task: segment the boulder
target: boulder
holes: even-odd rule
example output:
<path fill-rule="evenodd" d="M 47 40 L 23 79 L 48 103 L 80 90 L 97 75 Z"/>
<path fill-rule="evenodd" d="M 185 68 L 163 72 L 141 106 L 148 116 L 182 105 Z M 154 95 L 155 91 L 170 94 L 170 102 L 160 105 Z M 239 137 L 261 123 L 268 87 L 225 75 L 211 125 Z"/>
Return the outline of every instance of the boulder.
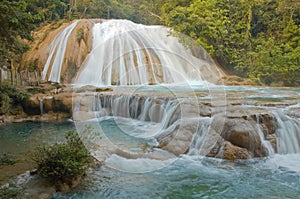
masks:
<path fill-rule="evenodd" d="M 178 155 L 187 153 L 189 149 L 191 141 L 192 141 L 193 135 L 197 130 L 199 124 L 199 120 L 197 119 L 185 119 L 187 120 L 182 120 L 178 123 L 173 125 L 176 125 L 176 127 L 173 131 L 163 133 L 158 136 L 157 139 L 159 143 L 159 148 L 161 148 L 170 152 L 178 156 Z"/>
<path fill-rule="evenodd" d="M 246 120 L 242 118 L 236 118 L 232 119 L 226 119 L 224 129 L 221 134 L 224 139 L 232 143 L 233 145 L 247 149 L 249 152 L 253 154 L 253 157 L 264 157 L 268 155 L 267 149 L 262 145 L 261 139 L 259 133 L 259 129 L 257 128 L 260 128 L 257 124 L 250 120 Z"/>
<path fill-rule="evenodd" d="M 26 103 L 24 104 L 23 108 L 25 113 L 31 115 L 36 115 L 41 114 L 40 107 L 40 100 L 39 95 L 35 94 L 37 95 L 34 95 L 30 96 Z"/>
<path fill-rule="evenodd" d="M 251 158 L 251 155 L 247 149 L 236 146 L 231 143 L 227 141 L 224 144 L 222 153 L 222 157 L 221 158 L 229 160 L 243 159 L 247 159 Z"/>

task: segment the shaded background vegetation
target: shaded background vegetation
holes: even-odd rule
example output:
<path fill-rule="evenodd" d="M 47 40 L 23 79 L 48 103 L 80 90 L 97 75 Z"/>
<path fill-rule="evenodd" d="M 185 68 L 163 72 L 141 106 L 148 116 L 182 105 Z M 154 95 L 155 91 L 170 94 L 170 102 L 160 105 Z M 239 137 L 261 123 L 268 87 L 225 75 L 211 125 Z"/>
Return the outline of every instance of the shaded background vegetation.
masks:
<path fill-rule="evenodd" d="M 176 30 L 186 34 L 194 39 L 205 48 L 222 67 L 230 74 L 238 75 L 242 77 L 248 77 L 259 84 L 273 85 L 300 86 L 300 0 L 294 0 L 48 0 L 9 1 L 5 0 L 0 3 L 0 67 L 11 68 L 15 62 L 19 62 L 22 53 L 29 49 L 25 41 L 31 39 L 31 31 L 48 23 L 52 23 L 62 19 L 67 20 L 82 18 L 122 18 L 131 20 L 137 23 L 150 24 L 160 24 L 172 27 Z"/>

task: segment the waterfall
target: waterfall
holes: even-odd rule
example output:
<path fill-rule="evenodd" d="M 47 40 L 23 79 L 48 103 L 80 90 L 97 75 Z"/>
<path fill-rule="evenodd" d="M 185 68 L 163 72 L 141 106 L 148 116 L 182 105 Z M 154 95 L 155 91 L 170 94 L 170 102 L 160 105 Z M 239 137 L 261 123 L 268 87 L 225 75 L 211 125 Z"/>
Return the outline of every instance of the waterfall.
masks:
<path fill-rule="evenodd" d="M 274 150 L 271 144 L 268 140 L 266 140 L 261 127 L 258 123 L 258 121 L 256 125 L 255 123 L 255 127 L 256 131 L 258 134 L 260 138 L 262 144 L 265 149 L 267 150 L 268 154 L 269 155 L 270 155 L 274 154 Z"/>
<path fill-rule="evenodd" d="M 211 118 L 201 118 L 200 123 L 199 121 L 199 126 L 196 133 L 193 136 L 192 142 L 191 142 L 188 154 L 191 155 L 204 155 L 208 154 L 209 150 L 208 152 L 206 148 L 203 148 L 206 137 L 209 131 L 210 121 L 211 123 Z"/>
<path fill-rule="evenodd" d="M 73 119 L 78 123 L 84 123 L 95 119 L 99 122 L 112 119 L 119 127 L 122 126 L 122 132 L 138 138 L 149 139 L 154 139 L 154 137 L 166 131 L 171 131 L 173 128 L 167 129 L 179 120 L 182 115 L 182 111 L 178 100 L 170 98 L 150 97 L 143 97 L 135 95 L 104 95 L 100 93 L 95 93 L 97 94 L 88 96 L 83 95 L 75 97 L 73 101 L 74 106 L 73 113 Z M 124 128 L 124 124 L 126 124 Z"/>
<path fill-rule="evenodd" d="M 91 102 L 89 101 L 87 105 L 89 107 L 88 110 L 90 112 L 94 112 L 99 119 L 105 116 L 109 116 L 129 118 L 142 121 L 160 123 L 162 124 L 162 128 L 166 128 L 173 124 L 181 115 L 179 113 L 173 114 L 180 108 L 177 99 L 163 99 L 152 97 L 143 97 L 132 95 L 106 95 L 96 94 Z M 77 105 L 76 111 L 80 111 Z M 81 106 L 85 106 L 82 103 Z"/>
<path fill-rule="evenodd" d="M 174 146 L 187 147 L 187 151 L 183 151 L 182 153 L 186 152 L 190 155 L 207 155 L 216 146 L 217 154 L 222 154 L 223 147 L 219 148 L 217 147 L 228 140 L 223 135 L 235 125 L 240 125 L 235 121 L 242 121 L 245 119 L 245 127 L 250 129 L 249 133 L 253 133 L 253 137 L 249 138 L 253 145 L 249 148 L 241 146 L 251 152 L 260 151 L 258 155 L 272 155 L 274 152 L 270 141 L 266 139 L 267 133 L 266 128 L 263 124 L 271 125 L 275 130 L 277 141 L 277 152 L 282 154 L 291 153 L 300 153 L 300 136 L 299 131 L 300 127 L 300 123 L 299 119 L 290 117 L 278 108 L 273 114 L 268 115 L 274 123 L 264 123 L 260 114 L 255 115 L 256 120 L 241 118 L 229 118 L 228 123 L 223 124 L 222 118 L 226 118 L 222 114 L 218 114 L 206 117 L 200 116 L 197 107 L 199 101 L 193 101 L 188 97 L 177 97 L 142 95 L 141 93 L 131 94 L 121 94 L 120 91 L 115 93 L 82 93 L 82 100 L 75 100 L 76 105 L 74 111 L 84 123 L 85 118 L 82 114 L 89 113 L 100 122 L 104 120 L 113 119 L 117 126 L 121 127 L 124 133 L 137 138 L 154 138 L 160 143 L 170 143 L 175 142 Z"/>
<path fill-rule="evenodd" d="M 300 119 L 298 118 L 293 118 L 287 115 L 282 111 L 277 110 L 279 111 L 274 112 L 275 117 L 276 115 L 277 123 L 277 127 L 276 131 L 277 139 L 277 149 L 278 153 L 282 154 L 295 153 L 300 153 Z"/>
<path fill-rule="evenodd" d="M 140 24 L 136 24 L 127 20 L 101 20 L 101 23 L 94 20 L 90 20 L 92 27 L 89 34 L 92 42 L 92 48 L 88 55 L 77 54 L 85 59 L 76 75 L 74 82 L 67 82 L 79 85 L 133 85 L 148 84 L 173 83 L 197 81 L 217 83 L 224 74 L 218 68 L 203 48 L 192 42 L 187 40 L 182 34 L 179 38 L 171 35 L 174 33 L 170 28 L 159 26 L 148 26 Z M 66 68 L 69 58 L 65 56 L 68 47 L 71 43 L 70 36 L 76 34 L 73 30 L 81 20 L 77 20 L 57 34 L 50 46 L 49 54 L 42 73 L 42 79 L 54 82 L 60 82 L 62 68 Z M 182 43 L 178 40 L 185 41 Z"/>
<path fill-rule="evenodd" d="M 44 109 L 43 98 L 39 99 L 40 115 L 43 115 L 44 111 Z"/>
<path fill-rule="evenodd" d="M 127 20 L 109 20 L 95 24 L 93 28 L 93 49 L 84 63 L 76 81 L 80 85 L 123 85 L 152 84 L 194 81 L 210 81 L 214 82 L 221 77 L 221 73 L 214 64 L 204 59 L 198 58 L 194 56 L 192 51 L 181 44 L 176 37 L 170 36 L 170 29 L 162 26 L 148 26 L 137 24 Z M 205 78 L 210 75 L 209 79 Z"/>
<path fill-rule="evenodd" d="M 63 29 L 55 38 L 52 42 L 50 46 L 50 52 L 42 73 L 42 80 L 45 80 L 48 73 L 49 73 L 49 75 L 48 80 L 54 82 L 60 82 L 60 75 L 64 60 L 65 56 L 65 52 L 67 47 L 68 39 L 73 30 L 76 26 L 78 22 L 77 20 L 70 25 Z"/>

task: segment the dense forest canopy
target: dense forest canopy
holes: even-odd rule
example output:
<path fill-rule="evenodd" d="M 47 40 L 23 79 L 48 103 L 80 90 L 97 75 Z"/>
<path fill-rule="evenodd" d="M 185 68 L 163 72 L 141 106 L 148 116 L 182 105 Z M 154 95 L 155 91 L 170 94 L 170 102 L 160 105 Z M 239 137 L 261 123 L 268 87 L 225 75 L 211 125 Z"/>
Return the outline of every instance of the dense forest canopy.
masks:
<path fill-rule="evenodd" d="M 61 20 L 69 20 L 81 18 L 122 18 L 131 20 L 137 23 L 150 24 L 160 24 L 168 26 L 191 37 L 201 44 L 228 73 L 250 78 L 257 83 L 291 86 L 300 86 L 300 0 L 294 0 L 47 0 L 14 0 L 10 1 L 4 0 L 0 4 L 0 66 L 11 67 L 13 61 L 18 62 L 21 56 L 28 48 L 25 41 L 31 39 L 31 31 L 43 25 Z"/>

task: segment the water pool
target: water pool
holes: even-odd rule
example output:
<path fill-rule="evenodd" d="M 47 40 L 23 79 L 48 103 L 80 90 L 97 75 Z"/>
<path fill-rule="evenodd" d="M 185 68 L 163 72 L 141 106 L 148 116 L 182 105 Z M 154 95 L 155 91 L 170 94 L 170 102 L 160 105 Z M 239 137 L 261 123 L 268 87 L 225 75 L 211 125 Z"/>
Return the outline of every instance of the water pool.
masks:
<path fill-rule="evenodd" d="M 300 192 L 300 154 L 291 154 L 289 155 L 276 155 L 272 157 L 242 161 L 231 162 L 218 159 L 195 156 L 183 156 L 167 167 L 153 172 L 139 174 L 135 174 L 123 172 L 110 168 L 110 164 L 116 163 L 121 164 L 126 167 L 131 167 L 131 164 L 140 164 L 141 167 L 146 160 L 129 161 L 117 156 L 112 157 L 108 164 L 90 173 L 84 180 L 80 187 L 68 193 L 56 193 L 54 199 L 70 198 L 74 199 L 93 198 L 246 198 L 299 198 Z"/>

